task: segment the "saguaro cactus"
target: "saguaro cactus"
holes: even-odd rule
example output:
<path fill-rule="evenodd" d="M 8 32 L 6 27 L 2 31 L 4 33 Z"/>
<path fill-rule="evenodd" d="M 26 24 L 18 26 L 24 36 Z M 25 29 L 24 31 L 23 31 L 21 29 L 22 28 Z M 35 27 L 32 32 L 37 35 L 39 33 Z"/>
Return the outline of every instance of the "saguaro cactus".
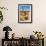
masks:
<path fill-rule="evenodd" d="M 1 11 L 1 10 L 5 9 L 4 10 L 6 9 L 7 10 L 9 9 L 2 7 L 0 7 L 0 10 L 1 8 L 0 13 L 0 24 L 3 20 L 3 16 L 2 12 L 4 11 Z"/>

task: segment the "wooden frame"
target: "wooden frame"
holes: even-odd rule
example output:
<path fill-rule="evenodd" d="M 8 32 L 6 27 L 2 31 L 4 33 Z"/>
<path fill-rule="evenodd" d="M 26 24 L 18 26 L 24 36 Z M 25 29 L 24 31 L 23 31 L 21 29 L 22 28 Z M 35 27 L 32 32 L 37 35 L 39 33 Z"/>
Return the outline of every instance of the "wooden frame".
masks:
<path fill-rule="evenodd" d="M 32 23 L 32 4 L 18 4 L 18 23 Z"/>
<path fill-rule="evenodd" d="M 17 44 L 18 44 L 18 46 L 22 45 L 22 46 L 31 46 L 34 45 L 34 46 L 37 46 L 38 45 L 39 46 L 40 43 L 40 46 L 42 45 L 42 46 L 44 46 L 44 38 L 43 39 L 24 39 L 24 38 L 21 38 L 21 39 L 2 39 L 2 46 L 8 46 L 6 45 L 8 41 L 8 44 L 12 44 L 14 42 L 16 43 L 16 46 L 17 46 Z M 39 41 L 41 41 L 41 43 Z M 35 43 L 35 44 L 32 44 Z M 32 43 L 32 42 L 34 42 Z M 19 42 L 20 41 L 20 42 Z M 6 43 L 6 44 L 5 43 Z M 19 43 L 19 44 L 18 43 Z M 12 46 L 13 46 L 13 45 Z"/>

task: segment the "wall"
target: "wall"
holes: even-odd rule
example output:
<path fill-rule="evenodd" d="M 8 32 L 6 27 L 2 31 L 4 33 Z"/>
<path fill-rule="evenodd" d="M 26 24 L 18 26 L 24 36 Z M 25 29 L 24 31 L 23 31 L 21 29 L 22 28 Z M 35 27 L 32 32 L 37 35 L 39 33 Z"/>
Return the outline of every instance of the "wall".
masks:
<path fill-rule="evenodd" d="M 0 25 L 0 45 L 1 46 L 1 42 L 2 40 L 1 39 L 5 37 L 4 36 L 3 27 L 8 25 L 12 28 L 12 32 L 10 32 L 10 36 L 14 31 L 16 35 L 16 37 L 23 37 L 21 36 L 25 37 L 29 37 L 32 33 L 33 35 L 33 31 L 40 31 L 44 33 L 45 37 L 46 37 L 46 0 L 7 0 L 3 1 L 5 0 L 0 0 L 0 6 L 3 6 L 8 8 L 8 12 L 7 10 L 3 10 L 3 14 L 4 14 L 3 17 L 4 15 L 4 20 L 3 21 Z M 30 5 L 30 2 L 33 6 L 33 22 L 29 24 L 24 24 L 20 23 L 22 24 L 18 23 L 18 4 L 19 4 L 23 3 L 21 4 L 25 3 L 23 4 L 27 3 L 25 4 L 29 3 Z M 46 38 L 45 39 L 45 46 L 46 44 Z M 4 12 L 4 11 L 5 11 L 6 12 Z"/>

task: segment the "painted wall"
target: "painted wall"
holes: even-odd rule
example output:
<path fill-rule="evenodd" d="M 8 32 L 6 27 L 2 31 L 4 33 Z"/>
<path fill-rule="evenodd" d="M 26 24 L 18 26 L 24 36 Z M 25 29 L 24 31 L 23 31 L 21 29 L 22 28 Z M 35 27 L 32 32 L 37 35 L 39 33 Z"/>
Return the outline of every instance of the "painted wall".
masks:
<path fill-rule="evenodd" d="M 1 41 L 2 43 L 2 38 L 4 38 L 4 33 L 6 32 L 3 32 L 3 27 L 9 25 L 12 29 L 11 33 L 10 31 L 10 37 L 11 35 L 14 31 L 16 35 L 14 36 L 19 37 L 23 37 L 21 36 L 25 37 L 29 37 L 32 33 L 33 35 L 33 31 L 40 31 L 44 33 L 45 37 L 46 37 L 46 0 L 7 0 L 3 1 L 5 0 L 0 0 L 0 6 L 2 6 L 3 8 L 3 6 L 8 8 L 8 12 L 7 10 L 2 10 L 3 12 L 4 20 L 3 21 L 0 25 L 0 46 L 2 46 L 1 43 L 2 45 Z M 18 4 L 22 4 L 20 3 L 24 4 L 27 3 L 25 4 L 30 4 L 30 2 L 33 6 L 33 22 L 29 24 L 28 22 L 28 24 L 24 24 L 20 23 L 22 24 L 18 23 Z M 46 38 L 45 39 L 45 46 L 46 44 Z"/>

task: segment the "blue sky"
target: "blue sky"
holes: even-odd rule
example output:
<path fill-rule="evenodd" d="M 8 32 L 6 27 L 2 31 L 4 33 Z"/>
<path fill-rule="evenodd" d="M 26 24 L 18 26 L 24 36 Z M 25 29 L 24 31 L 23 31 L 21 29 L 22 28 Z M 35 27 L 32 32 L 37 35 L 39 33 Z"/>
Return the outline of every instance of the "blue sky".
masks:
<path fill-rule="evenodd" d="M 22 11 L 31 11 L 32 7 L 31 9 L 31 5 L 19 5 L 19 10 Z"/>

